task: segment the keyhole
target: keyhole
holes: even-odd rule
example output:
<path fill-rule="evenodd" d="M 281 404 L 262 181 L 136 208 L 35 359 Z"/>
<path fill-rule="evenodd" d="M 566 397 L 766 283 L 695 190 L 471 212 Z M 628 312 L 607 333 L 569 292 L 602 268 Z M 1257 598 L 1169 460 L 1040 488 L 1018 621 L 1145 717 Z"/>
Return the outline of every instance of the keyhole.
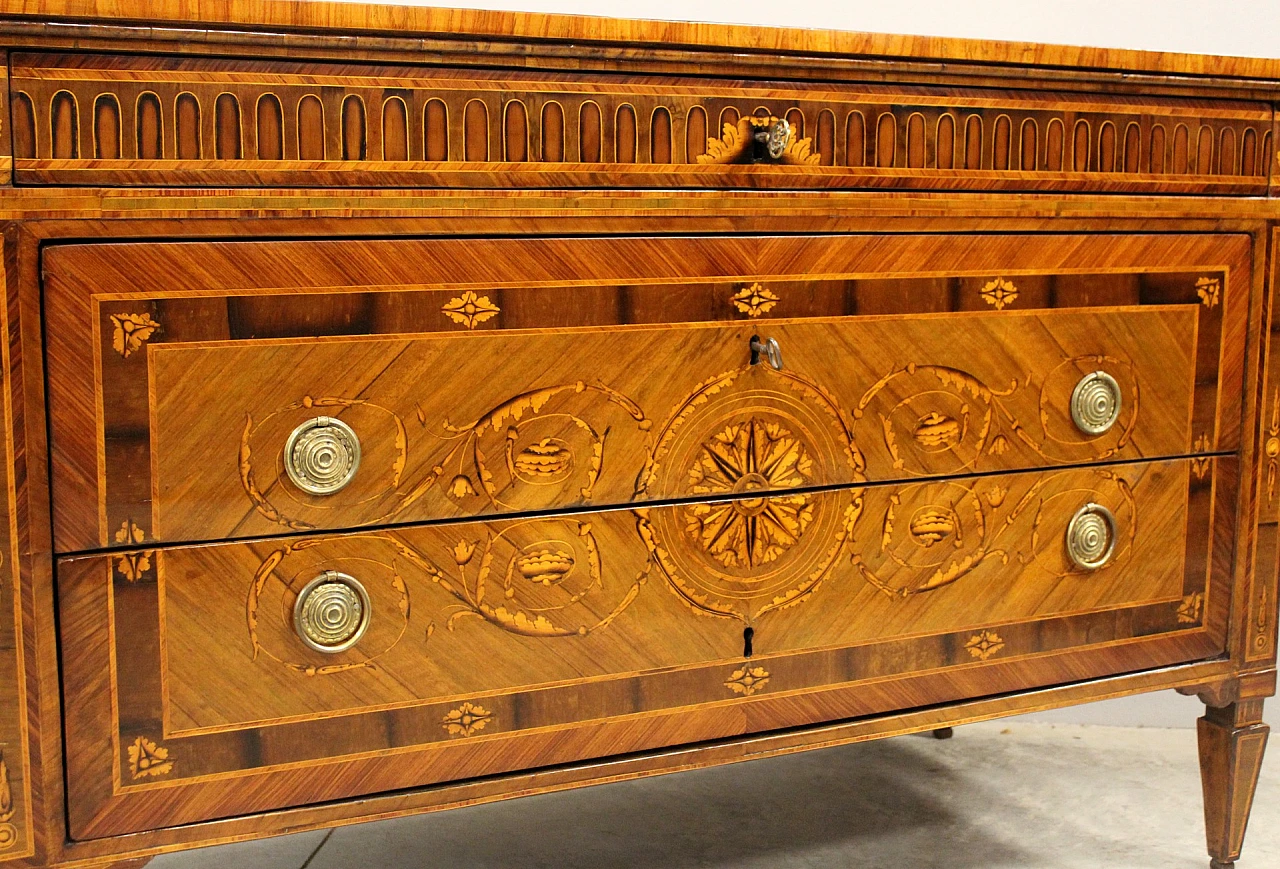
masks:
<path fill-rule="evenodd" d="M 753 656 L 753 644 L 754 628 L 750 627 L 746 627 L 743 632 L 744 642 L 744 657 L 749 658 Z"/>
<path fill-rule="evenodd" d="M 749 342 L 750 352 L 750 364 L 755 365 L 759 364 L 763 343 L 758 335 L 752 335 Z"/>

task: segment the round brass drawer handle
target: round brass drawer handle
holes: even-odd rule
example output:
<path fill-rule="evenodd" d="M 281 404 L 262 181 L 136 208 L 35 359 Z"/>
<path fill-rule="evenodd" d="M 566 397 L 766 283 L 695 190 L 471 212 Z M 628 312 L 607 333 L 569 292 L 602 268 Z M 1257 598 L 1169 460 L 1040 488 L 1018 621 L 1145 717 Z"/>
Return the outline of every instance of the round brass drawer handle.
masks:
<path fill-rule="evenodd" d="M 358 437 L 350 426 L 338 419 L 322 416 L 303 422 L 290 435 L 284 448 L 284 464 L 287 477 L 300 489 L 311 494 L 326 495 L 341 491 L 353 478 L 360 464 L 361 449 Z"/>
<path fill-rule="evenodd" d="M 307 583 L 298 596 L 294 608 L 294 627 L 300 639 L 313 650 L 324 653 L 333 654 L 348 650 L 357 644 L 369 626 L 371 616 L 369 596 L 362 584 L 352 576 L 335 571 L 326 571 Z"/>
<path fill-rule="evenodd" d="M 1094 503 L 1087 503 L 1074 514 L 1068 525 L 1066 535 L 1066 546 L 1069 559 L 1080 569 L 1090 571 L 1098 569 L 1107 564 L 1114 552 L 1117 535 L 1116 522 L 1112 513 L 1104 506 Z"/>
<path fill-rule="evenodd" d="M 1084 433 L 1094 435 L 1105 433 L 1113 426 L 1119 416 L 1122 404 L 1121 391 L 1118 383 L 1112 376 L 1103 371 L 1096 371 L 1084 376 L 1077 384 L 1071 396 L 1071 415 L 1076 426 Z"/>

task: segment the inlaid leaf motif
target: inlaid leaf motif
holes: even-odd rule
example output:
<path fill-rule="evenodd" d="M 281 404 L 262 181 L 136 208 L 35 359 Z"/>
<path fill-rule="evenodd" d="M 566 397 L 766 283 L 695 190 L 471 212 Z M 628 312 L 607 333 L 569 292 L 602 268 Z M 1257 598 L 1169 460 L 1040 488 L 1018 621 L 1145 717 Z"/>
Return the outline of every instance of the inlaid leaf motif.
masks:
<path fill-rule="evenodd" d="M 985 630 L 970 639 L 966 645 L 967 649 L 972 657 L 985 661 L 1002 650 L 1005 644 L 1001 637 L 993 631 Z"/>
<path fill-rule="evenodd" d="M 1182 624 L 1195 624 L 1199 622 L 1203 605 L 1204 597 L 1203 592 L 1197 592 L 1186 596 L 1182 599 L 1177 612 L 1177 621 Z"/>
<path fill-rule="evenodd" d="M 456 323 L 464 326 L 468 329 L 474 329 L 477 325 L 497 316 L 500 312 L 499 306 L 495 304 L 486 296 L 479 296 L 473 291 L 465 291 L 461 296 L 450 300 L 441 309 L 444 314 Z"/>
<path fill-rule="evenodd" d="M 111 314 L 110 318 L 113 325 L 113 349 L 126 359 L 137 351 L 162 325 L 155 321 L 148 314 Z"/>
<path fill-rule="evenodd" d="M 998 277 L 985 285 L 980 292 L 981 297 L 989 304 L 1000 310 L 1014 302 L 1019 297 L 1019 292 L 1013 283 L 1002 278 Z"/>
<path fill-rule="evenodd" d="M 443 720 L 443 727 L 450 736 L 468 737 L 485 728 L 493 719 L 493 714 L 481 706 L 467 702 L 446 714 Z"/>
<path fill-rule="evenodd" d="M 770 678 L 769 672 L 764 667 L 744 667 L 734 671 L 724 684 L 733 692 L 745 696 L 750 696 L 759 691 L 763 690 Z"/>
<path fill-rule="evenodd" d="M 1220 300 L 1221 290 L 1221 280 L 1213 277 L 1202 277 L 1196 281 L 1197 294 L 1204 306 L 1211 309 L 1217 306 Z"/>
<path fill-rule="evenodd" d="M 752 318 L 757 318 L 773 309 L 781 299 L 773 291 L 758 283 L 754 283 L 750 286 L 742 288 L 735 292 L 731 298 L 732 303 L 737 310 Z"/>
<path fill-rule="evenodd" d="M 131 774 L 134 779 L 167 775 L 173 770 L 173 762 L 167 749 L 144 737 L 139 737 L 128 748 L 128 755 Z"/>
<path fill-rule="evenodd" d="M 124 553 L 116 557 L 116 570 L 130 583 L 138 581 L 146 571 L 150 569 L 154 550 L 143 550 L 134 552 Z M 124 521 L 114 536 L 116 542 L 129 545 L 143 542 L 145 535 L 142 529 L 130 519 Z"/>

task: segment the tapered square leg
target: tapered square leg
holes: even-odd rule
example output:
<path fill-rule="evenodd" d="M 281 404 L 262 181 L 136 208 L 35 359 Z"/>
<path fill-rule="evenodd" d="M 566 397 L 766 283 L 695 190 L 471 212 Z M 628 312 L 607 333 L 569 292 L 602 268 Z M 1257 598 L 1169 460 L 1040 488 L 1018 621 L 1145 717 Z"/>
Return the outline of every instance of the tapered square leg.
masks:
<path fill-rule="evenodd" d="M 1252 699 L 1217 708 L 1210 707 L 1198 723 L 1199 749 L 1204 797 L 1208 849 L 1213 869 L 1230 869 L 1240 856 L 1270 728 L 1262 722 L 1263 701 Z"/>

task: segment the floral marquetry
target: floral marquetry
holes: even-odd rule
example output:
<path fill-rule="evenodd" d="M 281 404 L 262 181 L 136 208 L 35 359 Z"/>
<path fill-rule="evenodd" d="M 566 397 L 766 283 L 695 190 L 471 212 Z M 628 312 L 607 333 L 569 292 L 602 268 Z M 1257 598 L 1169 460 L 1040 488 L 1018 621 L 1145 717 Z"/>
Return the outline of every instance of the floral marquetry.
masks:
<path fill-rule="evenodd" d="M 493 714 L 481 706 L 467 702 L 447 713 L 444 717 L 442 726 L 451 737 L 469 737 L 484 729 L 493 719 Z"/>
<path fill-rule="evenodd" d="M 1001 637 L 993 631 L 985 630 L 974 636 L 967 642 L 965 647 L 973 658 L 985 661 L 1003 650 L 1005 645 Z"/>
<path fill-rule="evenodd" d="M 442 312 L 455 323 L 470 329 L 495 317 L 500 313 L 500 308 L 486 296 L 478 296 L 474 291 L 466 291 L 461 296 L 453 298 L 442 307 Z"/>
<path fill-rule="evenodd" d="M 770 673 L 763 667 L 745 667 L 737 669 L 733 672 L 725 683 L 726 687 L 736 694 L 747 696 L 751 696 L 756 693 L 763 690 L 770 679 Z"/>
<path fill-rule="evenodd" d="M 769 312 L 777 305 L 780 300 L 779 296 L 768 288 L 758 283 L 740 289 L 730 298 L 736 310 L 752 318 L 757 318 Z"/>
<path fill-rule="evenodd" d="M 161 324 L 152 319 L 148 313 L 139 314 L 113 314 L 109 316 L 113 326 L 112 348 L 124 358 L 128 358 L 140 349 L 152 336 L 157 330 L 161 329 Z"/>
<path fill-rule="evenodd" d="M 1201 277 L 1196 282 L 1196 291 L 1204 307 L 1212 309 L 1219 304 L 1221 292 L 1221 279 L 1213 277 Z"/>
<path fill-rule="evenodd" d="M 1180 624 L 1196 624 L 1200 621 L 1205 595 L 1201 592 L 1195 592 L 1184 597 L 1178 607 L 1177 614 L 1177 619 Z"/>
<path fill-rule="evenodd" d="M 1019 297 L 1019 292 L 1013 283 L 1002 278 L 997 278 L 984 285 L 980 292 L 981 298 L 997 310 L 1002 310 L 1013 303 Z"/>
<path fill-rule="evenodd" d="M 138 737 L 128 748 L 129 767 L 133 779 L 165 776 L 172 772 L 174 763 L 169 750 L 144 737 Z"/>

